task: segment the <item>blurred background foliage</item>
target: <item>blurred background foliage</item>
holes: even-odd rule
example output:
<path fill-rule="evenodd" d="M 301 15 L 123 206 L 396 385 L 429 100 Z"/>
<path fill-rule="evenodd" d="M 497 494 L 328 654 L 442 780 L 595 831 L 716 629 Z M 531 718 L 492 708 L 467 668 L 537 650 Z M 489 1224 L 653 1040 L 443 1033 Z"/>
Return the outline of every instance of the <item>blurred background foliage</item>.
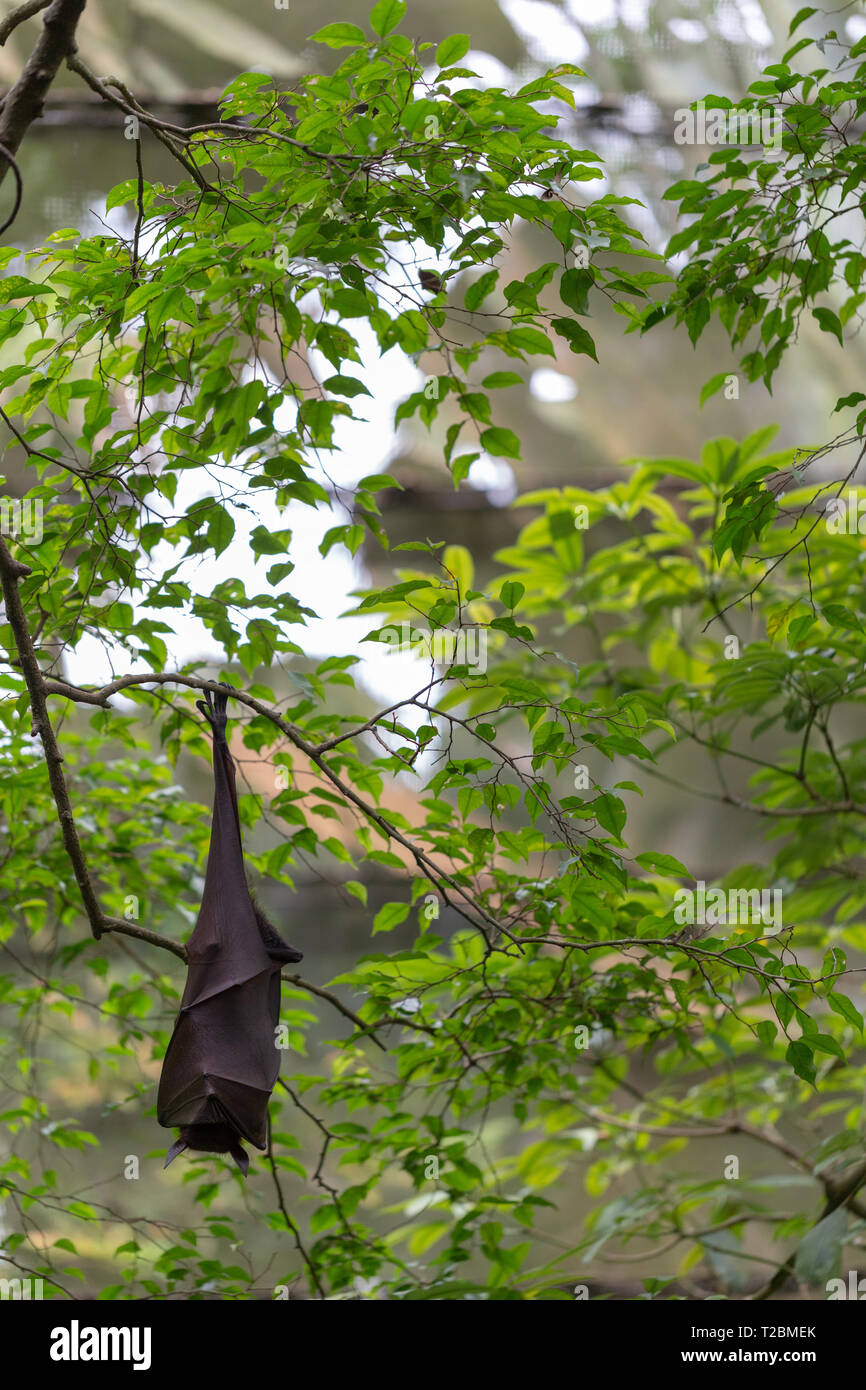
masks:
<path fill-rule="evenodd" d="M 467 60 L 492 85 L 521 84 L 556 62 L 576 62 L 588 75 L 577 87 L 578 110 L 570 134 L 602 155 L 613 192 L 639 198 L 645 206 L 631 213 L 657 249 L 662 249 L 674 225 L 675 206 L 661 198 L 665 188 L 699 162 L 706 152 L 673 143 L 674 111 L 710 91 L 734 98 L 744 91 L 763 63 L 782 51 L 796 0 L 663 0 L 442 0 L 410 0 L 403 32 L 435 41 L 456 30 L 470 32 L 473 47 Z M 555 365 L 558 381 L 546 374 L 533 378 L 526 393 L 512 393 L 513 427 L 527 445 L 518 488 L 570 478 L 577 468 L 588 482 L 609 480 L 611 466 L 637 453 L 695 455 L 710 433 L 744 433 L 776 417 L 782 422 L 781 444 L 803 444 L 820 431 L 837 395 L 860 384 L 863 348 L 853 343 L 843 355 L 814 324 L 802 337 L 798 356 L 779 373 L 775 406 L 760 386 L 742 382 L 738 403 L 712 400 L 701 414 L 693 408 L 703 380 L 734 363 L 721 333 L 709 339 L 699 359 L 680 335 L 658 332 L 650 364 L 623 344 L 620 320 L 601 315 L 593 331 L 599 343 L 599 363 L 576 359 L 562 346 Z M 321 5 L 293 0 L 285 10 L 263 0 L 240 10 L 225 0 L 90 0 L 81 37 L 81 55 L 96 73 L 118 75 L 151 105 L 213 111 L 220 91 L 240 68 L 269 71 L 287 89 L 302 75 L 339 56 L 307 41 L 322 21 Z M 107 189 L 129 175 L 131 152 L 120 119 L 68 73 L 60 77 L 44 119 L 32 131 L 22 155 L 29 195 L 15 231 L 23 243 L 36 244 L 55 227 L 98 215 Z M 438 442 L 404 438 L 403 478 L 425 491 L 439 491 Z M 19 27 L 0 54 L 0 81 L 12 80 L 33 38 L 33 23 Z M 333 0 L 327 18 L 358 21 L 356 0 Z M 147 140 L 148 176 L 167 172 L 160 146 Z M 501 541 L 504 517 L 480 521 L 493 547 Z M 841 16 L 853 37 L 866 27 L 853 9 Z M 523 261 L 537 250 L 516 237 L 513 255 Z M 446 500 L 412 495 L 398 503 L 425 506 Z"/>
<path fill-rule="evenodd" d="M 741 438 L 767 423 L 779 422 L 778 448 L 805 446 L 828 438 L 830 413 L 838 396 L 862 386 L 865 342 L 856 336 L 842 348 L 811 319 L 801 326 L 797 352 L 785 357 L 770 398 L 762 384 L 739 379 L 738 400 L 718 394 L 698 409 L 701 385 L 712 375 L 737 368 L 729 344 L 715 321 L 694 351 L 686 334 L 664 325 L 654 330 L 651 352 L 640 352 L 614 311 L 597 310 L 591 327 L 599 360 L 575 356 L 557 339 L 556 357 L 499 401 L 503 421 L 524 442 L 520 464 L 491 461 L 477 488 L 455 492 L 441 465 L 441 437 L 405 422 L 382 465 L 400 479 L 406 491 L 385 494 L 386 520 L 393 544 L 424 533 L 472 548 L 480 581 L 486 579 L 494 553 L 515 538 L 526 517 L 509 506 L 515 495 L 548 485 L 604 486 L 621 476 L 622 461 L 638 456 L 699 456 L 705 439 L 722 434 Z M 711 91 L 735 99 L 784 45 L 797 0 L 510 0 L 410 0 L 402 32 L 435 42 L 455 31 L 470 32 L 472 47 L 466 61 L 491 85 L 518 86 L 558 61 L 576 62 L 588 76 L 577 84 L 578 112 L 566 130 L 575 143 L 600 153 L 609 184 L 588 184 L 587 196 L 611 192 L 640 199 L 643 206 L 627 210 L 654 248 L 662 251 L 675 226 L 675 204 L 662 198 L 665 188 L 699 164 L 708 151 L 673 142 L 674 111 Z M 98 74 L 120 76 L 150 105 L 177 107 L 192 121 L 216 110 L 217 95 L 241 68 L 268 70 L 283 87 L 340 56 L 308 40 L 322 22 L 322 6 L 309 0 L 291 0 L 287 8 L 262 0 L 240 10 L 225 0 L 90 0 L 80 36 L 81 55 Z M 36 245 L 61 225 L 92 233 L 103 217 L 106 192 L 133 169 L 133 147 L 124 137 L 121 113 L 107 110 L 71 73 L 61 73 L 44 118 L 31 131 L 20 155 L 28 194 L 14 230 L 19 246 Z M 17 72 L 35 32 L 34 21 L 19 28 L 0 52 L 0 78 L 7 81 Z M 511 246 L 512 274 L 522 277 L 543 251 L 518 227 Z M 382 581 L 385 557 L 375 546 L 358 555 L 357 584 Z M 692 808 L 671 805 L 665 815 L 691 842 L 716 842 L 693 825 Z M 144 155 L 147 177 L 172 176 L 166 152 L 145 134 Z M 748 827 L 734 817 L 723 822 L 732 857 L 751 839 Z M 358 0 L 332 0 L 327 20 L 359 20 Z M 866 20 L 851 6 L 838 16 L 850 38 L 866 32 Z M 800 32 L 823 32 L 824 18 L 819 12 Z"/>
<path fill-rule="evenodd" d="M 615 314 L 600 312 L 592 327 L 599 363 L 558 348 L 555 361 L 510 393 L 500 419 L 521 437 L 523 459 L 512 467 L 498 461 L 488 487 L 456 494 L 442 467 L 440 442 L 413 425 L 403 425 L 387 468 L 406 484 L 385 519 L 393 543 L 422 534 L 471 547 L 482 584 L 496 552 L 513 541 L 527 517 L 509 506 L 516 494 L 552 485 L 604 486 L 621 476 L 622 461 L 638 455 L 700 456 L 703 441 L 720 434 L 742 438 L 764 424 L 780 421 L 779 449 L 825 439 L 836 396 L 861 386 L 864 370 L 862 340 L 840 346 L 810 323 L 777 375 L 774 398 L 741 377 L 738 401 L 715 397 L 700 411 L 699 390 L 708 377 L 736 366 L 721 332 L 707 330 L 696 353 L 685 334 L 663 327 L 653 333 L 652 351 L 640 351 Z M 662 199 L 664 189 L 698 164 L 707 152 L 673 143 L 674 111 L 710 91 L 736 98 L 783 47 L 798 0 L 409 0 L 403 32 L 435 42 L 456 31 L 471 33 L 470 63 L 491 85 L 517 86 L 556 62 L 575 62 L 586 72 L 569 135 L 603 156 L 610 191 L 640 199 L 643 207 L 629 210 L 654 248 L 661 251 L 675 226 L 675 205 Z M 267 70 L 286 89 L 316 66 L 341 57 L 307 41 L 321 23 L 364 20 L 358 0 L 292 0 L 286 9 L 268 0 L 238 6 L 234 0 L 89 0 L 79 39 L 82 58 L 101 76 L 119 76 L 150 107 L 198 115 L 215 110 L 219 92 L 240 70 Z M 63 225 L 92 232 L 104 216 L 106 192 L 134 172 L 134 147 L 124 137 L 120 113 L 106 110 L 70 73 L 63 73 L 20 155 L 27 198 L 13 233 L 19 247 L 35 246 Z M 64 1187 L 105 1202 L 107 1212 L 135 1209 L 135 1194 L 119 1175 L 125 1154 L 151 1152 L 163 1138 L 142 1103 L 127 1105 L 121 1087 L 106 1100 L 103 1082 L 61 1065 L 65 1053 L 96 1052 L 112 1040 L 97 1009 L 70 1008 L 69 1032 L 37 1041 L 58 1063 L 44 1083 L 54 1108 L 75 1110 L 113 1151 L 95 1158 L 73 1144 L 63 1153 Z M 660 843 L 709 880 L 758 855 L 753 820 L 708 800 L 696 804 L 659 781 L 628 821 L 634 848 Z M 264 904 L 315 964 L 315 979 L 325 981 L 369 950 L 369 918 L 392 893 L 388 880 L 370 884 L 369 913 L 310 864 L 297 875 L 296 892 Z M 557 1229 L 581 1218 L 594 1201 L 577 1176 L 559 1184 Z M 103 1264 L 101 1283 L 109 1283 L 117 1227 L 94 1226 L 91 1242 L 76 1229 L 78 1250 Z M 34 22 L 20 27 L 0 52 L 0 83 L 11 84 L 34 40 Z M 209 802 L 209 775 L 204 762 L 182 762 L 175 775 L 195 802 Z M 166 1182 L 161 1214 L 180 1229 L 189 1216 L 188 1188 Z M 383 555 L 364 550 L 357 556 L 356 586 L 384 580 Z M 638 1287 L 638 1277 L 599 1264 L 586 1272 L 595 1281 L 624 1292 Z M 163 150 L 145 134 L 144 155 L 148 179 L 172 176 Z M 516 231 L 511 251 L 517 276 L 538 260 L 538 248 Z M 248 789 L 265 793 L 269 771 L 249 761 L 240 768 Z M 866 32 L 866 21 L 851 7 L 839 16 L 851 38 Z M 573 660 L 581 658 L 580 634 L 573 630 L 560 645 Z M 756 1169 L 773 1163 L 745 1141 L 740 1147 Z M 398 786 L 390 802 L 411 815 L 411 792 Z M 46 1246 L 66 1234 L 61 1222 L 54 1228 L 40 1216 Z M 134 969 L 152 968 L 139 951 L 119 942 Z M 24 491 L 25 469 L 17 478 L 10 453 L 10 491 Z M 344 707 L 373 710 L 375 705 L 351 694 Z M 240 1220 L 250 1198 L 231 1192 Z M 319 1041 L 334 1034 L 331 1016 L 321 1026 Z M 301 1158 L 317 1152 L 313 1130 Z M 251 1248 L 257 1237 L 252 1221 L 244 1228 Z M 280 673 L 271 671 L 267 680 L 280 693 Z M 24 1047 L 38 1045 L 24 1024 Z M 804 33 L 825 28 L 820 14 Z M 260 832 L 258 850 L 276 842 Z M 655 1272 L 645 1261 L 639 1276 Z"/>

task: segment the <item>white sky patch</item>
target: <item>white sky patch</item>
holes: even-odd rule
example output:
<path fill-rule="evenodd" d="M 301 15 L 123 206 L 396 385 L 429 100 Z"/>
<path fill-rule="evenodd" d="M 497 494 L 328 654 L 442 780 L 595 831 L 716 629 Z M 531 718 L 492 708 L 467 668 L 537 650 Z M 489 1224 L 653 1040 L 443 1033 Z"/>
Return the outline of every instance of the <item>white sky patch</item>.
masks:
<path fill-rule="evenodd" d="M 179 574 L 204 594 L 229 577 L 240 578 L 248 595 L 271 592 L 266 570 L 283 558 L 292 560 L 296 569 L 279 584 L 319 617 L 288 629 L 288 636 L 313 657 L 354 654 L 365 659 L 364 681 L 376 695 L 394 699 L 395 677 L 405 666 L 406 688 L 418 689 L 425 679 L 423 666 L 415 658 L 387 657 L 361 638 L 378 623 L 376 617 L 339 618 L 354 602 L 347 595 L 367 582 L 360 560 L 336 545 L 324 559 L 317 548 L 328 529 L 350 519 L 343 508 L 310 507 L 294 501 L 281 513 L 270 491 L 257 489 L 247 493 L 252 511 L 230 506 L 237 532 L 222 555 L 193 557 Z M 358 323 L 353 325 L 364 365 L 350 364 L 346 367 L 366 383 L 373 397 L 355 397 L 356 418 L 338 418 L 334 433 L 336 450 L 322 455 L 322 469 L 312 468 L 311 475 L 328 487 L 328 476 L 340 487 L 353 487 L 363 475 L 386 471 L 398 439 L 392 421 L 397 404 L 423 382 L 422 374 L 396 348 L 381 356 L 370 326 Z M 174 631 L 163 635 L 169 650 L 169 664 L 179 665 L 194 658 L 218 662 L 224 655 L 201 621 L 190 613 L 175 609 L 148 610 L 140 605 L 136 612 L 168 623 Z M 149 669 L 146 662 L 131 663 L 125 652 L 86 635 L 65 658 L 70 680 L 90 684 L 109 680 L 115 675 Z M 238 473 L 216 464 L 205 479 L 198 470 L 180 473 L 173 513 L 183 513 L 195 500 L 217 494 L 220 484 L 232 492 L 238 485 Z M 249 534 L 260 523 L 272 530 L 289 528 L 293 531 L 289 554 L 255 557 L 249 547 Z M 183 547 L 158 545 L 150 563 L 156 573 L 179 561 Z M 321 363 L 321 376 L 334 374 L 330 363 Z M 244 614 L 237 614 L 235 623 L 243 632 Z M 293 419 L 295 407 L 290 401 L 284 408 Z M 161 513 L 168 505 L 164 499 L 155 499 Z"/>
<path fill-rule="evenodd" d="M 676 17 L 668 21 L 668 28 L 675 37 L 684 43 L 695 44 L 706 42 L 708 36 L 708 32 L 704 24 L 697 20 Z"/>
<path fill-rule="evenodd" d="M 240 579 L 247 595 L 286 591 L 319 616 L 288 628 L 285 633 L 313 659 L 352 654 L 362 659 L 353 673 L 383 706 L 421 689 L 436 673 L 421 656 L 361 640 L 366 633 L 383 625 L 383 616 L 340 617 L 356 603 L 349 594 L 370 583 L 361 561 L 338 544 L 323 558 L 318 548 L 327 530 L 351 519 L 341 505 L 313 508 L 295 500 L 281 513 L 269 489 L 250 489 L 236 500 L 250 504 L 251 511 L 228 503 L 237 531 L 223 554 L 192 557 L 177 576 L 205 595 L 230 576 Z M 423 373 L 395 347 L 382 357 L 371 326 L 361 320 L 351 322 L 363 362 L 345 364 L 343 371 L 364 381 L 372 395 L 353 398 L 353 417 L 336 418 L 333 451 L 324 451 L 309 475 L 326 487 L 353 488 L 367 474 L 386 472 L 399 444 L 393 421 L 397 404 L 423 384 Z M 225 655 L 199 618 L 181 609 L 150 609 L 138 604 L 135 613 L 165 622 L 173 631 L 162 635 L 168 649 L 167 667 L 171 669 L 193 660 L 220 664 Z M 85 634 L 65 658 L 66 674 L 77 684 L 102 684 L 117 675 L 147 671 L 148 661 L 133 662 L 118 646 Z M 205 475 L 199 470 L 180 471 L 174 504 L 158 496 L 150 499 L 160 514 L 180 514 L 200 498 L 235 492 L 240 484 L 238 471 L 217 462 Z M 507 463 L 484 456 L 475 463 L 467 482 L 487 492 L 493 505 L 506 505 L 517 494 L 513 472 Z M 249 540 L 252 530 L 260 524 L 273 531 L 290 528 L 292 535 L 288 554 L 254 557 Z M 179 561 L 184 548 L 164 543 L 157 546 L 147 566 L 156 575 Z M 296 568 L 274 590 L 267 580 L 267 569 L 288 558 Z M 276 413 L 276 423 L 287 429 L 294 421 L 296 402 L 287 400 Z M 320 381 L 335 373 L 332 365 L 314 351 L 309 360 Z M 267 613 L 267 609 L 231 614 L 243 642 L 246 620 Z M 108 216 L 121 236 L 130 232 L 121 209 Z M 408 553 L 394 556 L 395 566 L 416 567 L 418 558 Z M 407 710 L 406 721 L 410 726 L 424 718 L 418 711 L 416 721 Z M 417 278 L 417 266 L 409 265 L 406 279 Z"/>
<path fill-rule="evenodd" d="M 577 107 L 594 105 L 601 100 L 601 91 L 596 85 L 590 82 L 579 80 L 569 84 L 574 94 Z"/>
<path fill-rule="evenodd" d="M 530 392 L 535 399 L 544 403 L 563 403 L 574 399 L 578 394 L 578 384 L 568 376 L 549 368 L 542 368 L 533 371 L 529 381 Z"/>
<path fill-rule="evenodd" d="M 643 93 L 623 94 L 622 101 L 622 107 L 626 125 L 631 132 L 651 134 L 658 129 L 662 116 L 661 112 L 657 104 L 650 97 Z"/>
<path fill-rule="evenodd" d="M 628 207 L 629 219 L 645 237 L 650 249 L 661 252 L 668 241 L 669 234 L 662 226 L 655 214 L 652 204 L 647 202 L 644 188 L 638 181 L 628 175 L 624 175 L 617 185 L 617 192 L 622 196 L 632 197 L 640 200 L 640 205 L 634 204 Z"/>
<path fill-rule="evenodd" d="M 591 28 L 606 28 L 615 26 L 618 19 L 618 10 L 616 0 L 567 0 L 567 10 L 570 15 L 583 26 Z"/>
<path fill-rule="evenodd" d="M 866 34 L 866 17 L 859 15 L 852 15 L 845 20 L 845 31 L 847 36 L 852 42 L 856 42 Z"/>
<path fill-rule="evenodd" d="M 626 27 L 635 31 L 644 32 L 648 27 L 648 17 L 650 6 L 650 0 L 621 0 L 620 9 L 621 18 Z"/>
<path fill-rule="evenodd" d="M 743 43 L 746 36 L 744 26 L 738 10 L 732 5 L 720 7 L 715 16 L 716 27 L 720 36 L 727 41 L 738 45 Z"/>
<path fill-rule="evenodd" d="M 559 63 L 564 62 L 579 63 L 589 54 L 589 46 L 579 27 L 556 5 L 547 0 L 499 0 L 500 8 L 517 33 L 523 40 L 531 56 L 541 62 Z"/>
<path fill-rule="evenodd" d="M 737 0 L 719 8 L 715 16 L 718 33 L 731 43 L 742 44 L 748 41 L 761 49 L 772 45 L 772 35 L 760 6 L 756 0 Z"/>
<path fill-rule="evenodd" d="M 466 481 L 475 489 L 487 492 L 493 506 L 506 506 L 517 496 L 517 488 L 512 467 L 504 459 L 495 459 L 484 453 L 471 465 Z"/>
<path fill-rule="evenodd" d="M 766 48 L 771 46 L 773 42 L 773 36 L 758 0 L 738 0 L 741 13 L 743 17 L 743 24 L 746 35 L 749 40 L 760 48 Z"/>
<path fill-rule="evenodd" d="M 452 90 L 459 90 L 478 86 L 507 88 L 514 78 L 512 71 L 495 56 L 480 50 L 470 49 L 460 63 L 460 67 L 466 67 L 477 74 L 477 78 L 455 78 L 451 83 Z"/>
<path fill-rule="evenodd" d="M 685 167 L 685 162 L 678 146 L 672 145 L 668 146 L 662 145 L 655 151 L 654 159 L 668 174 L 675 175 L 680 174 Z"/>

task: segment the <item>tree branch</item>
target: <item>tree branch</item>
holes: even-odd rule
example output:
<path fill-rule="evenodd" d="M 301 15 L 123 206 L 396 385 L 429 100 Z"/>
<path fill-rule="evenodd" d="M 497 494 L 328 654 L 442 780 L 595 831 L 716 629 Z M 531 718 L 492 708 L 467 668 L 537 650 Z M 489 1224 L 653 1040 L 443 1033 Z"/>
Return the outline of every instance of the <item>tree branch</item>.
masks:
<path fill-rule="evenodd" d="M 0 234 L 4 233 L 12 224 L 15 220 L 21 205 L 23 190 L 23 183 L 18 165 L 11 153 L 5 146 L 0 145 L 0 154 L 6 161 L 8 166 L 12 169 L 16 183 L 16 193 L 12 211 L 0 227 Z"/>
<path fill-rule="evenodd" d="M 32 122 L 42 114 L 44 99 L 64 59 L 75 51 L 75 32 L 87 0 L 51 0 L 44 18 L 41 34 L 17 81 L 7 95 L 0 116 L 0 144 L 14 156 Z M 14 20 L 13 27 L 41 7 L 25 4 L 6 19 L 6 27 Z M 0 152 L 0 184 L 11 166 L 8 157 Z"/>
<path fill-rule="evenodd" d="M 41 734 L 51 788 L 57 809 L 66 852 L 72 864 L 94 937 L 98 939 L 106 932 L 120 933 L 169 951 L 185 962 L 188 958 L 186 948 L 181 944 L 130 922 L 104 914 L 93 887 L 75 824 L 68 792 L 61 766 L 63 759 L 48 715 L 46 693 L 61 693 L 72 700 L 83 693 L 64 682 L 45 679 L 39 667 L 18 588 L 18 581 L 32 572 L 12 556 L 0 534 L 0 573 L 7 617 L 14 634 L 20 664 L 29 693 L 34 721 L 33 732 Z M 331 992 L 304 980 L 299 974 L 284 977 L 300 988 L 326 1000 L 383 1050 L 387 1051 L 373 1030 Z M 147 680 L 179 681 L 203 689 L 220 690 L 220 683 L 175 676 L 151 677 Z M 108 695 L 103 691 L 92 693 L 87 703 L 107 705 Z M 124 679 L 114 684 L 122 687 Z"/>
<path fill-rule="evenodd" d="M 203 191 L 213 191 L 211 186 L 196 165 L 188 159 L 177 141 L 167 134 L 159 121 L 142 107 L 129 90 L 119 79 L 110 76 L 101 81 L 75 53 L 67 58 L 67 66 L 84 80 L 86 84 L 106 102 L 114 106 L 127 115 L 133 116 L 143 124 L 147 126 L 184 168 Z M 111 88 L 116 87 L 121 96 L 115 95 Z"/>
<path fill-rule="evenodd" d="M 409 839 L 376 808 L 365 801 L 332 769 L 322 756 L 322 746 L 309 743 L 298 728 L 258 699 L 242 691 L 233 691 L 232 697 L 271 722 L 314 764 L 339 792 L 381 830 L 387 839 L 397 841 L 411 854 L 419 868 L 438 888 L 444 902 L 483 935 L 488 946 L 490 942 L 484 923 L 507 938 L 522 952 L 522 943 L 493 916 L 475 902 L 470 892 Z M 74 701 L 107 707 L 111 696 L 131 687 L 152 684 L 176 684 L 198 690 L 217 692 L 225 688 L 222 683 L 180 673 L 162 673 L 123 676 L 98 689 L 81 688 L 63 680 L 45 679 L 46 693 L 61 695 Z"/>
<path fill-rule="evenodd" d="M 21 23 L 49 5 L 52 0 L 26 0 L 28 1 L 15 9 L 0 22 L 0 46 L 4 45 L 11 34 Z"/>
<path fill-rule="evenodd" d="M 98 940 L 106 926 L 105 918 L 92 885 L 77 832 L 62 766 L 63 760 L 47 710 L 45 684 L 35 652 L 18 586 L 20 580 L 30 575 L 31 570 L 12 557 L 4 539 L 0 535 L 0 572 L 7 619 L 13 632 L 23 675 L 28 689 L 34 722 L 32 732 L 41 736 L 51 789 L 56 806 L 65 848 L 72 866 L 94 937 Z"/>
<path fill-rule="evenodd" d="M 852 1207 L 857 1193 L 866 1183 L 866 1160 L 859 1163 L 850 1173 L 838 1179 L 820 1177 L 825 1188 L 826 1198 L 825 1204 L 811 1230 L 840 1207 Z M 764 1288 L 754 1295 L 754 1301 L 764 1301 L 785 1284 L 794 1271 L 796 1256 L 795 1250 L 778 1269 Z"/>
<path fill-rule="evenodd" d="M 182 961 L 187 962 L 187 949 L 180 943 L 122 919 L 103 916 L 101 925 L 103 932 L 111 932 L 125 935 L 148 943 L 169 951 L 176 955 Z"/>
<path fill-rule="evenodd" d="M 387 1052 L 387 1048 L 381 1042 L 375 1033 L 376 1025 L 366 1024 L 352 1011 L 340 1001 L 338 997 L 331 992 L 318 986 L 313 985 L 306 981 L 299 975 L 283 975 L 284 979 L 309 992 L 328 1001 L 360 1030 L 370 1036 L 371 1040 L 382 1050 Z"/>

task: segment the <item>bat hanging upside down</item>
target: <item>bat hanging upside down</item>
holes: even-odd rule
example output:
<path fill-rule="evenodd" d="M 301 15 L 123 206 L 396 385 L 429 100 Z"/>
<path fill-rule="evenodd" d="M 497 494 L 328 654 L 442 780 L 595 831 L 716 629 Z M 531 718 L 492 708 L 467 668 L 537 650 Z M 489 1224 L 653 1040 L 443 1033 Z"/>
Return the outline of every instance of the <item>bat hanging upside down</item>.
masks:
<path fill-rule="evenodd" d="M 240 1141 L 244 1138 L 261 1151 L 266 1147 L 268 1102 L 279 1072 L 279 1051 L 276 1044 L 281 992 L 280 973 L 283 964 L 300 961 L 303 955 L 279 936 L 252 899 L 245 874 L 233 763 L 226 739 L 228 689 L 196 703 L 212 728 L 215 787 L 210 846 L 201 907 L 188 947 L 188 975 L 178 1017 L 164 1060 L 157 1099 L 158 1122 L 165 1127 L 180 1126 L 180 1135 L 168 1151 L 165 1167 L 184 1149 L 230 1154 L 246 1177 L 250 1159 Z"/>

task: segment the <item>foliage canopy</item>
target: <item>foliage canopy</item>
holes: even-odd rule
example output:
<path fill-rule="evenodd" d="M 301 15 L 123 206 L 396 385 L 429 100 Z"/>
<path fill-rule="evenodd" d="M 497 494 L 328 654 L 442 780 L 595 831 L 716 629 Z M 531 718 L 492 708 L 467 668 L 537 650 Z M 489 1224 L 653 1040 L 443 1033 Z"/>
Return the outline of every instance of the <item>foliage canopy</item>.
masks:
<path fill-rule="evenodd" d="M 63 1289 L 116 1262 L 102 1298 L 248 1296 L 267 1279 L 336 1299 L 384 1290 L 393 1299 L 567 1298 L 585 1260 L 638 1239 L 675 1254 L 674 1278 L 700 1264 L 729 1296 L 752 1284 L 751 1230 L 770 1230 L 779 1245 L 761 1280 L 826 1280 L 864 1223 L 854 1198 L 862 1181 L 862 1020 L 845 951 L 866 949 L 860 824 L 866 810 L 866 745 L 851 720 L 864 697 L 863 541 L 824 525 L 825 481 L 809 487 L 802 451 L 772 451 L 773 429 L 708 442 L 700 459 L 634 459 L 610 487 L 545 489 L 517 498 L 527 521 L 482 588 L 467 549 L 429 537 L 403 545 L 389 581 L 355 595 L 375 643 L 404 621 L 435 633 L 482 632 L 489 660 L 432 663 L 421 690 L 368 720 L 352 701 L 354 656 L 307 661 L 303 627 L 314 614 L 292 594 L 291 506 L 333 510 L 321 551 L 390 545 L 377 496 L 400 483 L 387 473 L 335 484 L 341 420 L 363 412 L 370 350 L 400 353 L 418 367 L 419 385 L 396 413 L 433 431 L 456 488 L 480 456 L 520 460 L 520 441 L 497 417 L 497 399 L 557 343 L 595 358 L 588 311 L 604 294 L 644 333 L 665 317 L 686 323 L 694 342 L 716 312 L 738 345 L 759 334 L 742 367 L 769 382 L 805 308 L 839 337 L 858 315 L 866 258 L 847 235 L 833 243 L 814 210 L 860 198 L 863 142 L 826 133 L 829 115 L 866 102 L 858 50 L 831 39 L 837 70 L 794 74 L 799 43 L 751 89 L 754 100 L 782 101 L 788 127 L 780 162 L 725 148 L 704 174 L 669 190 L 693 220 L 668 251 L 691 254 L 674 276 L 627 219 L 627 198 L 591 196 L 601 161 L 557 134 L 555 113 L 574 103 L 565 65 L 514 93 L 472 85 L 466 35 L 420 46 L 395 32 L 406 5 L 379 0 L 370 25 L 329 24 L 316 39 L 349 54 L 332 75 L 307 78 L 287 99 L 262 74 L 242 73 L 223 94 L 221 123 L 186 135 L 141 113 L 183 164 L 172 185 L 131 177 L 107 201 L 128 214 L 127 235 L 59 229 L 22 267 L 13 248 L 0 252 L 0 385 L 13 448 L 24 448 L 45 535 L 11 547 L 30 572 L 11 579 L 37 652 L 97 907 L 89 940 L 44 761 L 33 745 L 20 630 L 6 617 L 2 642 L 0 939 L 31 934 L 43 976 L 6 956 L 0 990 L 16 1070 L 0 1184 L 18 1218 L 0 1252 Z M 242 797 L 245 824 L 280 822 L 279 843 L 253 857 L 261 877 L 291 886 L 294 866 L 319 861 L 365 906 L 370 868 L 391 875 L 390 899 L 371 916 L 372 948 L 334 981 L 286 979 L 283 1014 L 291 1044 L 251 1202 L 271 1233 L 259 1268 L 235 1256 L 245 1217 L 229 1201 L 233 1176 L 219 1161 L 189 1165 L 190 1225 L 179 1233 L 137 1215 L 112 1249 L 92 1236 L 109 1209 L 67 1193 L 55 1150 L 100 1145 L 68 1100 L 48 1102 L 43 1077 L 69 1060 L 31 1042 L 29 1030 L 96 1016 L 80 1065 L 116 1108 L 148 1106 L 178 1000 L 179 972 L 159 944 L 179 943 L 194 916 L 207 821 L 174 780 L 179 755 L 208 755 L 191 703 L 214 672 L 202 661 L 171 662 L 173 623 L 183 614 L 203 623 L 244 706 L 243 748 L 274 767 L 275 795 Z M 629 799 L 673 775 L 683 791 L 741 807 L 767 830 L 771 862 L 739 865 L 718 887 L 782 891 L 784 925 L 715 923 L 705 935 L 680 931 L 676 897 L 693 872 L 659 843 L 639 851 L 626 834 Z M 779 1212 L 764 1176 L 707 1171 L 701 1143 L 741 1138 L 801 1170 L 809 1202 Z M 62 654 L 89 636 L 132 674 L 102 691 L 63 680 Z M 258 592 L 231 576 L 203 585 L 198 568 L 242 536 L 267 569 Z M 550 1254 L 555 1204 L 579 1173 L 593 1204 L 584 1231 Z M 799 1110 L 810 1126 L 800 1150 L 776 1126 Z M 514 269 L 515 226 L 531 232 L 534 264 Z M 44 1250 L 35 1216 L 61 1213 L 64 1231 Z M 414 821 L 390 805 L 397 779 L 417 797 Z M 308 1166 L 294 1152 L 312 1130 L 320 1153 Z M 410 922 L 412 940 L 389 951 L 387 935 Z M 322 1019 L 333 1045 L 306 1047 Z M 140 939 L 132 962 L 119 951 L 123 934 Z M 144 1160 L 150 1193 L 159 1181 L 155 1154 Z M 130 899 L 141 903 L 141 930 L 125 917 Z M 669 1279 L 650 1277 L 644 1296 L 662 1294 Z"/>

